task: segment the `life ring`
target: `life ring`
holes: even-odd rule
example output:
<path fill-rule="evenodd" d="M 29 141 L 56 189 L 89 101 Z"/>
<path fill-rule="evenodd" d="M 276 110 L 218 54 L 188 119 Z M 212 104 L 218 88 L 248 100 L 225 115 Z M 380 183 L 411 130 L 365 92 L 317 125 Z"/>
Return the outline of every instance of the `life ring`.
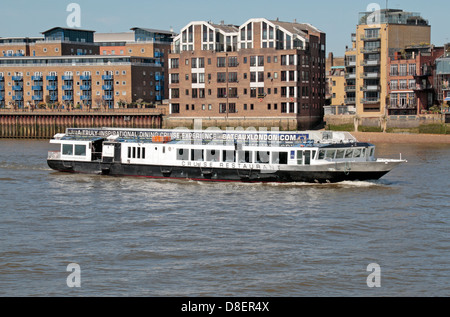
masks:
<path fill-rule="evenodd" d="M 259 102 L 263 102 L 263 99 L 259 99 Z"/>
<path fill-rule="evenodd" d="M 293 102 L 294 102 L 294 98 L 291 98 L 290 101 Z"/>

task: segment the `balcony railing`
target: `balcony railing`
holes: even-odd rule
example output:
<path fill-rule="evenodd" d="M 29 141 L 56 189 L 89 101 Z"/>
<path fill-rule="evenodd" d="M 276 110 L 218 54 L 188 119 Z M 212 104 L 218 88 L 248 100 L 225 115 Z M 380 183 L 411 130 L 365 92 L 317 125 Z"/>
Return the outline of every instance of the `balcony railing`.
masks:
<path fill-rule="evenodd" d="M 401 104 L 390 104 L 387 106 L 389 110 L 390 109 L 417 109 L 417 104 L 414 102 L 409 102 L 411 103 Z"/>
<path fill-rule="evenodd" d="M 104 95 L 103 98 L 103 100 L 108 100 L 106 101 L 114 100 L 114 96 L 112 95 Z"/>
<path fill-rule="evenodd" d="M 57 80 L 57 76 L 53 75 L 50 75 L 46 77 L 46 80 L 49 81 L 56 81 Z"/>
<path fill-rule="evenodd" d="M 43 90 L 43 86 L 41 85 L 34 85 L 33 87 L 32 85 L 32 90 L 37 91 L 41 91 Z"/>
<path fill-rule="evenodd" d="M 368 78 L 378 78 L 380 77 L 380 73 L 376 72 L 366 72 L 361 75 L 361 78 L 365 79 Z"/>
<path fill-rule="evenodd" d="M 91 90 L 91 86 L 89 85 L 81 85 L 80 88 L 82 90 Z"/>
<path fill-rule="evenodd" d="M 345 75 L 345 79 L 356 79 L 356 73 L 348 73 Z"/>
<path fill-rule="evenodd" d="M 346 98 L 345 100 L 345 104 L 348 105 L 352 104 L 356 104 L 356 98 Z"/>
<path fill-rule="evenodd" d="M 102 90 L 111 91 L 113 90 L 113 86 L 111 85 L 103 85 L 102 88 Z"/>
<path fill-rule="evenodd" d="M 23 76 L 12 76 L 12 80 L 15 81 L 22 81 L 23 80 Z"/>
<path fill-rule="evenodd" d="M 81 75 L 80 78 L 80 80 L 86 80 L 84 81 L 91 80 L 91 75 Z"/>
<path fill-rule="evenodd" d="M 368 36 L 362 35 L 361 38 L 362 41 L 376 41 L 381 39 L 381 35 L 372 36 Z"/>
<path fill-rule="evenodd" d="M 381 64 L 380 60 L 364 60 L 361 62 L 361 66 L 376 66 Z"/>
<path fill-rule="evenodd" d="M 16 96 L 12 96 L 13 101 L 22 101 L 23 99 L 23 95 L 14 95 Z"/>
<path fill-rule="evenodd" d="M 363 86 L 362 89 L 364 91 L 379 91 L 381 90 L 381 86 L 377 85 L 365 85 L 367 86 Z"/>
<path fill-rule="evenodd" d="M 64 90 L 73 90 L 73 85 L 63 85 L 62 88 Z"/>
<path fill-rule="evenodd" d="M 91 100 L 92 96 L 90 95 L 81 95 L 80 98 L 82 100 Z"/>
<path fill-rule="evenodd" d="M 72 101 L 73 99 L 73 95 L 65 95 L 62 97 L 63 101 Z"/>
<path fill-rule="evenodd" d="M 13 87 L 12 85 L 12 90 L 15 91 L 21 91 L 23 90 L 23 86 L 21 85 L 14 85 Z"/>
<path fill-rule="evenodd" d="M 34 81 L 42 81 L 43 80 L 43 76 L 33 76 L 30 78 Z"/>
<path fill-rule="evenodd" d="M 365 98 L 361 99 L 361 103 L 364 104 L 376 104 L 380 102 L 380 98 L 376 97 L 372 97 L 374 98 Z"/>
<path fill-rule="evenodd" d="M 102 80 L 113 80 L 114 76 L 113 78 L 113 75 L 103 75 L 102 78 Z"/>
<path fill-rule="evenodd" d="M 433 86 L 428 84 L 425 85 L 421 84 L 416 84 L 416 86 L 412 88 L 413 90 L 417 91 L 432 90 L 433 88 Z"/>
<path fill-rule="evenodd" d="M 345 91 L 348 92 L 355 92 L 356 90 L 356 86 L 354 85 L 349 85 L 345 87 Z"/>
<path fill-rule="evenodd" d="M 379 53 L 381 51 L 380 47 L 374 47 L 372 48 L 363 48 L 361 49 L 361 53 L 368 54 L 375 53 Z"/>
<path fill-rule="evenodd" d="M 69 75 L 67 76 L 62 76 L 62 80 L 66 81 L 70 81 L 73 80 L 73 76 Z"/>
<path fill-rule="evenodd" d="M 33 101 L 42 101 L 43 99 L 43 95 L 33 95 L 32 98 Z"/>

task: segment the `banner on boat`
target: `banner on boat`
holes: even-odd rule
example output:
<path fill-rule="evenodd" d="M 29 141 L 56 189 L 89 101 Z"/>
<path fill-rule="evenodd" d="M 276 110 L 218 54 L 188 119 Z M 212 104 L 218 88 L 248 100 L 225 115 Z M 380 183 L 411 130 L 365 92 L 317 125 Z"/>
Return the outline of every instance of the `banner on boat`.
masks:
<path fill-rule="evenodd" d="M 267 131 L 261 132 L 256 132 L 222 131 L 190 131 L 182 130 L 178 131 L 174 130 L 136 130 L 114 129 L 86 129 L 68 128 L 65 135 L 76 137 L 102 137 L 106 138 L 111 136 L 115 136 L 122 138 L 143 139 L 141 140 L 151 139 L 156 136 L 160 136 L 169 137 L 173 140 L 206 140 L 241 141 L 257 141 L 298 142 L 306 143 L 309 139 L 309 134 L 305 133 L 271 132 Z"/>

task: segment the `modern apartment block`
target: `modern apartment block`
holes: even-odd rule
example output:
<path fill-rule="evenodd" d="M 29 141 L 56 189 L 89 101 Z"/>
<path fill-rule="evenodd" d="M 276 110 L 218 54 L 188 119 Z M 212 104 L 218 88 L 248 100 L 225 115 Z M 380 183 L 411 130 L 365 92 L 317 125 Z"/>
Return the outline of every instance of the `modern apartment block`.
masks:
<path fill-rule="evenodd" d="M 44 38 L 0 38 L 0 51 L 4 54 L 0 55 L 0 107 L 9 107 L 20 108 L 29 106 L 36 107 L 42 104 L 56 104 L 64 106 L 99 107 L 107 107 L 112 108 L 142 100 L 149 103 L 158 103 L 167 97 L 167 91 L 164 87 L 165 63 L 163 53 L 158 45 L 162 45 L 166 55 L 170 47 L 170 43 L 161 44 L 155 40 L 151 47 L 141 31 L 135 30 L 134 35 L 140 34 L 140 45 L 136 45 L 137 39 L 133 44 L 133 50 L 120 55 L 100 55 L 102 45 L 94 41 L 94 31 L 63 28 L 54 28 L 43 32 Z"/>
<path fill-rule="evenodd" d="M 362 12 L 359 16 L 359 21 L 354 38 L 353 48 L 347 52 L 348 63 L 356 63 L 354 71 L 347 73 L 348 79 L 347 84 L 350 90 L 354 79 L 355 86 L 354 95 L 357 114 L 361 117 L 379 117 L 387 115 L 390 103 L 389 94 L 389 87 L 390 61 L 396 53 L 412 45 L 430 45 L 431 28 L 427 20 L 421 17 L 420 13 L 406 12 L 402 10 L 386 9 L 373 12 Z M 347 99 L 352 105 L 353 91 L 348 91 Z M 352 71 L 350 64 L 348 69 Z"/>
<path fill-rule="evenodd" d="M 326 34 L 309 24 L 254 18 L 239 26 L 213 23 L 204 21 L 194 21 L 185 26 L 174 40 L 172 52 L 169 56 L 169 88 L 171 118 L 198 118 L 223 120 L 244 118 L 263 123 L 275 119 L 295 122 L 295 128 L 310 128 L 322 121 L 325 98 L 325 52 Z"/>
<path fill-rule="evenodd" d="M 418 115 L 426 111 L 436 104 L 436 100 L 434 80 L 435 74 L 434 68 L 435 60 L 443 55 L 444 47 L 437 48 L 433 46 L 425 45 L 427 46 L 412 46 L 394 54 L 394 57 L 389 60 L 390 69 L 388 79 L 388 94 L 389 98 L 388 111 L 388 115 Z"/>
<path fill-rule="evenodd" d="M 133 27 L 130 32 L 116 33 L 98 33 L 94 34 L 94 42 L 100 45 L 100 55 L 135 56 L 135 57 L 154 58 L 157 63 L 161 64 L 162 70 L 154 73 L 152 82 L 150 80 L 150 85 L 154 84 L 157 88 L 155 97 L 157 102 L 168 98 L 168 82 L 167 78 L 168 70 L 168 63 L 167 61 L 173 39 L 176 35 L 174 32 L 154 29 Z"/>

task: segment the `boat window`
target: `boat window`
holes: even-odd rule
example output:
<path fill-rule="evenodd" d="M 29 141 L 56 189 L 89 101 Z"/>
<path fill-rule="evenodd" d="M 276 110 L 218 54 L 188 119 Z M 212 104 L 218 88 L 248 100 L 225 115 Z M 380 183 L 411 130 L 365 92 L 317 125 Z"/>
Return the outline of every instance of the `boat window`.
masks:
<path fill-rule="evenodd" d="M 132 148 L 130 147 L 128 147 L 128 158 L 130 159 L 131 158 L 131 154 Z"/>
<path fill-rule="evenodd" d="M 273 152 L 272 155 L 272 163 L 274 164 L 287 165 L 288 161 L 288 152 Z M 302 152 L 301 150 L 300 152 Z"/>
<path fill-rule="evenodd" d="M 374 155 L 375 148 L 373 147 L 371 147 L 370 150 L 370 157 L 373 157 Z"/>
<path fill-rule="evenodd" d="M 328 159 L 334 159 L 336 154 L 336 150 L 327 150 L 326 157 Z"/>
<path fill-rule="evenodd" d="M 345 150 L 345 149 L 343 150 L 337 150 L 336 155 L 336 159 L 342 159 L 344 158 Z"/>
<path fill-rule="evenodd" d="M 180 160 L 185 161 L 189 160 L 189 150 L 185 149 L 178 149 L 177 154 L 177 160 Z"/>
<path fill-rule="evenodd" d="M 191 160 L 196 161 L 204 161 L 204 151 L 202 150 L 198 150 L 195 149 L 191 150 Z"/>
<path fill-rule="evenodd" d="M 219 162 L 220 160 L 220 151 L 218 150 L 214 150 L 215 149 L 211 150 L 207 150 L 206 160 L 208 161 L 215 162 Z"/>
<path fill-rule="evenodd" d="M 239 151 L 238 154 L 238 162 L 241 163 L 252 163 L 253 161 L 253 152 L 249 151 Z"/>
<path fill-rule="evenodd" d="M 73 145 L 71 144 L 63 144 L 63 155 L 73 155 Z"/>
<path fill-rule="evenodd" d="M 361 157 L 364 158 L 366 157 L 366 148 L 362 148 L 361 151 Z"/>
<path fill-rule="evenodd" d="M 75 155 L 78 156 L 86 156 L 86 145 L 75 145 Z"/>
<path fill-rule="evenodd" d="M 137 148 L 133 147 L 132 152 L 132 158 L 135 159 L 136 157 L 136 149 Z"/>
<path fill-rule="evenodd" d="M 256 157 L 256 163 L 269 163 L 270 161 L 270 152 L 266 151 L 258 151 Z"/>
<path fill-rule="evenodd" d="M 317 152 L 318 151 L 315 150 L 311 151 L 311 156 L 312 154 L 311 159 L 315 159 L 316 158 L 316 154 Z"/>
<path fill-rule="evenodd" d="M 324 150 L 319 150 L 319 155 L 318 159 L 320 160 L 324 160 L 325 159 L 326 151 Z"/>
<path fill-rule="evenodd" d="M 142 159 L 145 159 L 146 157 L 146 152 L 145 154 L 146 150 L 144 146 L 142 149 Z"/>
<path fill-rule="evenodd" d="M 137 150 L 137 157 L 138 159 L 141 158 L 141 148 L 138 147 Z"/>
<path fill-rule="evenodd" d="M 224 150 L 223 153 L 223 161 L 226 162 L 235 162 L 235 151 L 230 151 Z"/>
<path fill-rule="evenodd" d="M 354 149 L 354 157 L 356 158 L 360 158 L 362 154 L 362 150 L 361 148 L 358 148 Z"/>
<path fill-rule="evenodd" d="M 345 158 L 352 158 L 353 156 L 353 149 L 347 149 L 345 154 Z"/>

